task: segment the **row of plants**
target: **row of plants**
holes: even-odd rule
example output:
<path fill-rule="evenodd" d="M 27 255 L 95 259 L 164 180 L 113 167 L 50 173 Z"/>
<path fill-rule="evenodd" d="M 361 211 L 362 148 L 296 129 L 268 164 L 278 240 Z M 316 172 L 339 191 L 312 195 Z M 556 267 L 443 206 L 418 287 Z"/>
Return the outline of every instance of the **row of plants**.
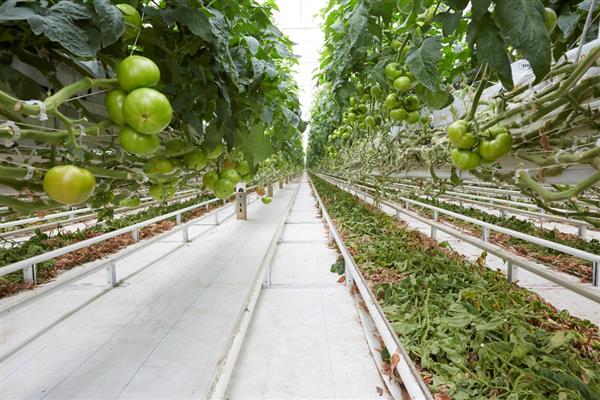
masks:
<path fill-rule="evenodd" d="M 221 198 L 229 198 L 238 182 L 254 180 L 261 170 L 276 170 L 280 176 L 302 168 L 303 156 L 301 133 L 307 124 L 301 118 L 297 86 L 290 74 L 297 58 L 292 54 L 292 42 L 272 23 L 272 13 L 277 7 L 274 1 L 193 0 L 169 1 L 54 0 L 39 2 L 9 0 L 0 5 L 0 61 L 0 181 L 0 186 L 12 193 L 0 195 L 0 204 L 22 214 L 85 203 L 95 208 L 111 208 L 139 204 L 139 190 L 146 187 L 153 198 L 163 201 L 170 199 L 177 189 L 205 187 Z"/>
<path fill-rule="evenodd" d="M 600 81 L 596 67 L 600 59 L 600 45 L 588 46 L 581 57 L 564 58 L 566 52 L 597 39 L 600 4 L 585 0 L 562 1 L 554 0 L 399 0 L 333 0 L 324 11 L 325 48 L 322 53 L 317 97 L 312 110 L 308 157 L 308 165 L 323 172 L 341 171 L 347 179 L 399 176 L 415 170 L 429 172 L 433 185 L 460 185 L 459 171 L 468 172 L 479 179 L 514 186 L 547 211 L 583 219 L 600 227 L 597 195 L 600 180 L 599 111 L 597 104 Z M 568 173 L 573 169 L 586 170 L 583 178 L 548 188 L 544 184 L 548 179 Z M 551 208 L 555 202 L 563 202 L 566 212 Z M 438 172 L 450 169 L 449 179 Z"/>
<path fill-rule="evenodd" d="M 520 219 L 515 216 L 498 216 L 474 207 L 467 207 L 441 200 L 409 194 L 409 198 L 469 217 L 533 236 L 551 241 L 594 254 L 600 254 L 600 241 L 593 239 L 589 241 L 582 239 L 576 235 L 564 233 L 556 229 L 546 229 L 535 225 L 532 221 Z M 490 238 L 491 242 L 513 248 L 519 253 L 540 261 L 554 268 L 581 278 L 585 282 L 591 282 L 592 276 L 592 263 L 564 253 L 520 239 L 492 232 Z M 443 220 L 477 235 L 481 235 L 481 228 L 463 220 L 442 214 L 438 217 Z M 431 218 L 432 211 L 417 206 L 416 209 Z"/>
<path fill-rule="evenodd" d="M 10 240 L 0 239 L 4 243 L 0 250 L 0 267 L 79 242 L 106 233 L 144 221 L 206 201 L 213 197 L 206 194 L 202 194 L 180 203 L 162 204 L 146 208 L 141 212 L 104 220 L 74 231 L 65 231 L 59 230 L 56 234 L 50 235 L 38 229 L 30 238 L 22 242 L 14 242 Z M 89 251 L 84 248 L 85 259 L 75 259 L 70 255 L 42 262 L 37 264 L 38 279 L 37 283 L 44 283 L 55 277 L 60 271 L 72 268 L 78 265 L 101 258 L 126 246 L 134 243 L 133 239 L 129 233 L 120 238 L 111 239 L 110 245 L 99 244 Z M 0 278 L 0 297 L 15 293 L 21 289 L 31 287 L 24 284 L 22 272 L 14 272 Z M 140 235 L 142 239 L 153 236 L 169 229 L 175 224 L 175 217 L 158 223 L 141 230 Z M 207 210 L 202 208 L 182 214 L 182 222 L 199 216 Z M 219 205 L 212 203 L 210 209 Z"/>
<path fill-rule="evenodd" d="M 485 268 L 484 257 L 473 263 L 451 250 L 408 228 L 404 224 L 317 177 L 312 176 L 315 186 L 358 266 L 376 295 L 389 321 L 436 399 L 600 399 L 600 331 L 592 323 L 574 318 L 566 311 L 558 311 L 531 292 L 508 282 L 501 273 Z"/>

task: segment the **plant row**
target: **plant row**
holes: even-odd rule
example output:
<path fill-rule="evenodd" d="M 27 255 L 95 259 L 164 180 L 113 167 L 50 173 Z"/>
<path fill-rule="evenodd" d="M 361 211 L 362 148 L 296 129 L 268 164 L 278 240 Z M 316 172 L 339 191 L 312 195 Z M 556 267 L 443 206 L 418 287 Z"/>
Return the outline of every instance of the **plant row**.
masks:
<path fill-rule="evenodd" d="M 362 202 L 355 197 L 313 176 L 313 182 L 358 266 L 374 291 L 392 326 L 432 392 L 441 399 L 597 399 L 600 395 L 600 338 L 598 328 L 591 323 L 573 317 L 566 311 L 557 311 L 534 293 L 510 283 L 501 273 L 486 268 L 484 258 L 474 263 L 407 227 L 396 219 Z"/>

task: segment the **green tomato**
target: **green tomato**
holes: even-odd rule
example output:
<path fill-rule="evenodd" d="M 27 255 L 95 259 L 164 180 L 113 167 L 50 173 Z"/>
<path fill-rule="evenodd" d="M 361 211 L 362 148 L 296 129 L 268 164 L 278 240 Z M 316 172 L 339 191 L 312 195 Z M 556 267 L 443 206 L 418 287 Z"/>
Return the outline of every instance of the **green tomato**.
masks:
<path fill-rule="evenodd" d="M 398 63 L 393 62 L 386 65 L 385 70 L 385 74 L 387 78 L 391 80 L 395 80 L 396 78 L 400 77 L 401 73 L 399 69 L 398 68 Z"/>
<path fill-rule="evenodd" d="M 235 169 L 225 169 L 221 172 L 220 177 L 221 179 L 225 179 L 229 181 L 234 184 L 236 184 L 241 181 L 241 177 Z"/>
<path fill-rule="evenodd" d="M 269 196 L 265 196 L 261 198 L 262 203 L 266 205 L 271 203 L 272 202 L 272 198 Z"/>
<path fill-rule="evenodd" d="M 165 143 L 165 148 L 171 153 L 180 153 L 185 151 L 188 147 L 188 146 L 184 139 L 178 138 L 169 141 Z"/>
<path fill-rule="evenodd" d="M 206 153 L 208 159 L 210 160 L 218 158 L 222 153 L 224 149 L 223 143 L 219 143 L 215 146 L 211 148 L 207 143 L 203 143 L 202 147 Z"/>
<path fill-rule="evenodd" d="M 351 112 L 352 113 L 349 113 L 347 117 L 348 121 L 352 122 L 356 121 L 357 117 L 356 114 L 355 114 Z"/>
<path fill-rule="evenodd" d="M 376 127 L 376 122 L 375 118 L 371 116 L 367 116 L 365 119 L 365 122 L 368 127 L 372 129 Z"/>
<path fill-rule="evenodd" d="M 185 164 L 188 169 L 199 170 L 203 169 L 207 165 L 207 160 L 206 155 L 204 151 L 199 149 L 196 149 L 191 152 L 184 154 L 183 159 Z"/>
<path fill-rule="evenodd" d="M 243 176 L 242 175 L 242 180 L 245 182 L 251 182 L 253 177 L 251 174 L 247 174 Z"/>
<path fill-rule="evenodd" d="M 373 98 L 378 98 L 381 96 L 382 92 L 381 87 L 377 85 L 375 85 L 370 88 L 370 93 Z"/>
<path fill-rule="evenodd" d="M 355 97 L 351 97 L 349 100 L 349 102 L 351 106 L 355 106 L 357 102 L 356 98 Z"/>
<path fill-rule="evenodd" d="M 94 190 L 96 183 L 94 175 L 88 170 L 72 165 L 62 165 L 53 167 L 45 173 L 43 180 L 43 188 L 47 195 L 53 200 L 62 204 L 73 205 L 82 203 L 90 197 Z"/>
<path fill-rule="evenodd" d="M 148 135 L 142 134 L 127 126 L 120 129 L 119 140 L 121 147 L 130 153 L 141 156 L 147 156 L 154 153 L 158 148 L 160 144 L 160 138 L 156 135 Z"/>
<path fill-rule="evenodd" d="M 174 169 L 172 162 L 168 159 L 163 157 L 154 157 L 149 160 L 145 164 L 143 169 L 145 173 L 150 174 L 167 174 L 171 173 Z"/>
<path fill-rule="evenodd" d="M 365 104 L 359 104 L 358 109 L 360 112 L 364 114 L 365 113 L 368 111 L 368 106 Z"/>
<path fill-rule="evenodd" d="M 406 119 L 408 124 L 415 124 L 419 122 L 420 122 L 421 118 L 420 114 L 418 111 L 409 112 Z"/>
<path fill-rule="evenodd" d="M 408 111 L 415 111 L 419 110 L 420 106 L 420 102 L 419 99 L 416 95 L 409 95 L 404 101 L 405 106 Z"/>
<path fill-rule="evenodd" d="M 400 76 L 394 80 L 393 85 L 395 89 L 401 92 L 405 92 L 411 89 L 411 85 L 412 83 L 410 79 L 408 77 L 404 76 Z"/>
<path fill-rule="evenodd" d="M 212 190 L 219 179 L 219 174 L 215 171 L 210 171 L 206 173 L 205 173 L 203 177 L 203 184 L 205 188 L 210 189 Z"/>
<path fill-rule="evenodd" d="M 214 193 L 218 198 L 225 199 L 229 198 L 233 194 L 235 190 L 235 184 L 230 181 L 226 179 L 219 179 L 214 186 Z"/>
<path fill-rule="evenodd" d="M 128 92 L 138 88 L 154 86 L 160 81 L 160 71 L 157 65 L 150 59 L 139 55 L 132 55 L 120 62 L 117 68 L 117 77 L 119 84 L 124 90 Z"/>
<path fill-rule="evenodd" d="M 512 144 L 512 135 L 505 130 L 494 135 L 493 139 L 489 140 L 482 140 L 478 147 L 478 152 L 485 162 L 492 162 L 497 160 L 503 156 L 510 152 Z"/>
<path fill-rule="evenodd" d="M 447 129 L 448 137 L 450 141 L 456 148 L 461 149 L 469 149 L 473 147 L 477 144 L 477 138 L 473 134 L 468 131 L 468 122 L 463 120 L 457 120 L 450 125 Z"/>
<path fill-rule="evenodd" d="M 402 46 L 402 42 L 396 39 L 391 42 L 391 46 L 394 50 L 398 50 Z"/>
<path fill-rule="evenodd" d="M 125 99 L 123 110 L 127 124 L 128 124 L 139 132 L 146 134 L 157 134 L 165 129 L 171 121 L 173 115 L 173 111 L 169 101 L 163 94 L 153 89 L 147 88 L 139 88 L 129 93 Z"/>
<path fill-rule="evenodd" d="M 551 33 L 554 31 L 557 25 L 557 15 L 555 11 L 553 9 L 546 7 L 545 10 L 544 17 L 545 21 L 545 25 L 548 31 Z"/>
<path fill-rule="evenodd" d="M 248 162 L 249 161 L 244 160 L 240 162 L 236 168 L 237 171 L 240 176 L 244 176 L 250 174 L 250 166 Z"/>
<path fill-rule="evenodd" d="M 453 164 L 459 169 L 465 171 L 469 171 L 478 167 L 481 165 L 482 160 L 479 154 L 476 152 L 465 150 L 454 149 L 451 153 L 451 159 Z"/>
<path fill-rule="evenodd" d="M 384 104 L 387 108 L 391 110 L 392 109 L 397 108 L 398 104 L 398 102 L 397 98 L 395 94 L 391 93 L 386 98 L 384 102 Z"/>
<path fill-rule="evenodd" d="M 403 108 L 398 108 L 390 111 L 390 117 L 392 120 L 400 122 L 406 119 L 408 114 Z"/>
<path fill-rule="evenodd" d="M 105 100 L 105 107 L 107 111 L 109 117 L 111 121 L 120 126 L 125 125 L 125 118 L 123 112 L 123 106 L 127 95 L 124 91 L 118 90 L 112 90 L 106 95 Z"/>
<path fill-rule="evenodd" d="M 175 192 L 175 188 L 169 186 L 165 186 L 161 184 L 153 184 L 149 189 L 149 194 L 154 200 L 163 202 L 168 200 L 174 197 Z"/>
<path fill-rule="evenodd" d="M 119 204 L 121 206 L 130 208 L 137 207 L 141 204 L 141 201 L 139 197 L 130 197 L 132 198 L 127 198 L 120 201 Z"/>
<path fill-rule="evenodd" d="M 134 40 L 136 37 L 142 26 L 142 22 L 141 17 L 137 10 L 129 4 L 125 4 L 121 3 L 116 5 L 123 15 L 125 26 L 125 30 L 122 37 L 127 40 Z"/>

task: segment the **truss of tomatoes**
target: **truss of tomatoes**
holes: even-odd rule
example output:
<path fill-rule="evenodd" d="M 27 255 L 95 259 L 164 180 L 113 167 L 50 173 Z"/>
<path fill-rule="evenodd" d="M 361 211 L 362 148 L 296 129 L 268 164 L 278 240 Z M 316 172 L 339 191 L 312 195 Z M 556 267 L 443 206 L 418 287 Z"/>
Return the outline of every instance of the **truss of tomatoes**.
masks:
<path fill-rule="evenodd" d="M 497 126 L 487 129 L 478 135 L 472 131 L 472 124 L 465 120 L 457 120 L 447 128 L 448 139 L 452 144 L 454 148 L 450 154 L 453 165 L 461 170 L 468 171 L 472 170 L 478 167 L 483 163 L 489 163 L 494 162 L 510 152 L 512 145 L 512 136 L 507 128 Z"/>

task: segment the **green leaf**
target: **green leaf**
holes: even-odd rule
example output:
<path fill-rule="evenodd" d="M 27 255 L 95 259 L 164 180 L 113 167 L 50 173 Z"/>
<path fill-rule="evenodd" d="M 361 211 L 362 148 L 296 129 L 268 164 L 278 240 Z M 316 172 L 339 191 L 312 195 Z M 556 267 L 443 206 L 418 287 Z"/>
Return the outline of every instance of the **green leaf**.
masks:
<path fill-rule="evenodd" d="M 244 38 L 247 44 L 249 50 L 252 55 L 256 55 L 257 52 L 260 47 L 260 44 L 257 39 L 252 36 L 244 36 Z"/>
<path fill-rule="evenodd" d="M 215 37 L 212 30 L 213 26 L 208 17 L 199 10 L 188 7 L 176 7 L 178 8 L 164 10 L 161 14 L 163 20 L 167 25 L 172 25 L 178 22 L 183 25 L 187 26 L 192 33 L 207 42 L 212 43 Z"/>
<path fill-rule="evenodd" d="M 33 32 L 37 35 L 43 34 L 49 39 L 62 45 L 65 49 L 78 56 L 94 56 L 99 48 L 87 35 L 85 31 L 75 24 L 75 21 L 91 19 L 92 15 L 91 11 L 85 5 L 68 1 L 60 1 L 47 10 L 44 14 L 31 15 L 28 19 L 29 24 Z"/>
<path fill-rule="evenodd" d="M 558 25 L 559 29 L 563 32 L 563 36 L 566 38 L 570 36 L 576 30 L 579 21 L 582 17 L 580 13 L 574 12 L 576 13 L 565 14 L 561 14 L 558 18 Z"/>
<path fill-rule="evenodd" d="M 469 4 L 469 0 L 445 0 L 445 3 L 449 5 L 453 10 L 459 11 L 465 9 L 468 4 Z"/>
<path fill-rule="evenodd" d="M 6 21 L 10 21 L 25 20 L 36 13 L 31 9 L 26 7 L 17 7 L 17 0 L 9 0 L 0 6 L 0 22 Z"/>
<path fill-rule="evenodd" d="M 273 150 L 270 141 L 265 135 L 265 124 L 257 123 L 249 134 L 240 130 L 237 131 L 236 136 L 236 145 L 244 154 L 247 159 L 253 163 L 258 163 L 264 161 L 271 155 Z"/>
<path fill-rule="evenodd" d="M 426 38 L 423 42 L 421 46 L 407 57 L 406 62 L 410 70 L 420 83 L 422 83 L 425 87 L 434 92 L 438 91 L 438 80 L 437 76 L 439 63 L 441 56 L 441 38 L 440 36 Z"/>
<path fill-rule="evenodd" d="M 487 63 L 498 75 L 505 88 L 511 90 L 514 85 L 512 77 L 512 72 L 509 57 L 506 50 L 504 41 L 495 23 L 490 14 L 488 14 L 476 22 L 474 21 L 470 24 L 468 34 L 468 40 L 481 64 Z"/>
<path fill-rule="evenodd" d="M 106 47 L 117 41 L 124 31 L 125 27 L 123 16 L 119 9 L 106 0 L 94 0 L 94 8 L 99 19 L 94 21 L 101 31 L 101 39 L 102 47 Z"/>
<path fill-rule="evenodd" d="M 297 114 L 292 111 L 286 107 L 284 105 L 282 108 L 282 112 L 283 112 L 286 118 L 294 128 L 297 128 L 300 122 L 300 119 Z"/>
<path fill-rule="evenodd" d="M 449 36 L 453 34 L 456 30 L 461 20 L 462 16 L 462 12 L 454 12 L 456 13 L 449 12 L 445 12 L 436 15 L 434 20 L 442 25 L 442 31 L 444 36 Z"/>
<path fill-rule="evenodd" d="M 420 84 L 415 88 L 416 94 L 420 99 L 424 103 L 433 109 L 442 109 L 453 103 L 454 99 L 452 95 L 448 92 L 441 90 L 432 91 Z"/>
<path fill-rule="evenodd" d="M 471 1 L 472 5 L 472 12 L 473 18 L 477 20 L 480 19 L 487 13 L 490 6 L 492 2 L 492 0 L 473 0 Z"/>
<path fill-rule="evenodd" d="M 504 0 L 496 3 L 496 20 L 504 37 L 506 37 L 508 42 L 523 54 L 530 64 L 538 81 L 542 79 L 549 72 L 551 63 L 551 45 L 549 33 L 545 26 L 545 11 L 543 3 L 539 0 Z"/>

